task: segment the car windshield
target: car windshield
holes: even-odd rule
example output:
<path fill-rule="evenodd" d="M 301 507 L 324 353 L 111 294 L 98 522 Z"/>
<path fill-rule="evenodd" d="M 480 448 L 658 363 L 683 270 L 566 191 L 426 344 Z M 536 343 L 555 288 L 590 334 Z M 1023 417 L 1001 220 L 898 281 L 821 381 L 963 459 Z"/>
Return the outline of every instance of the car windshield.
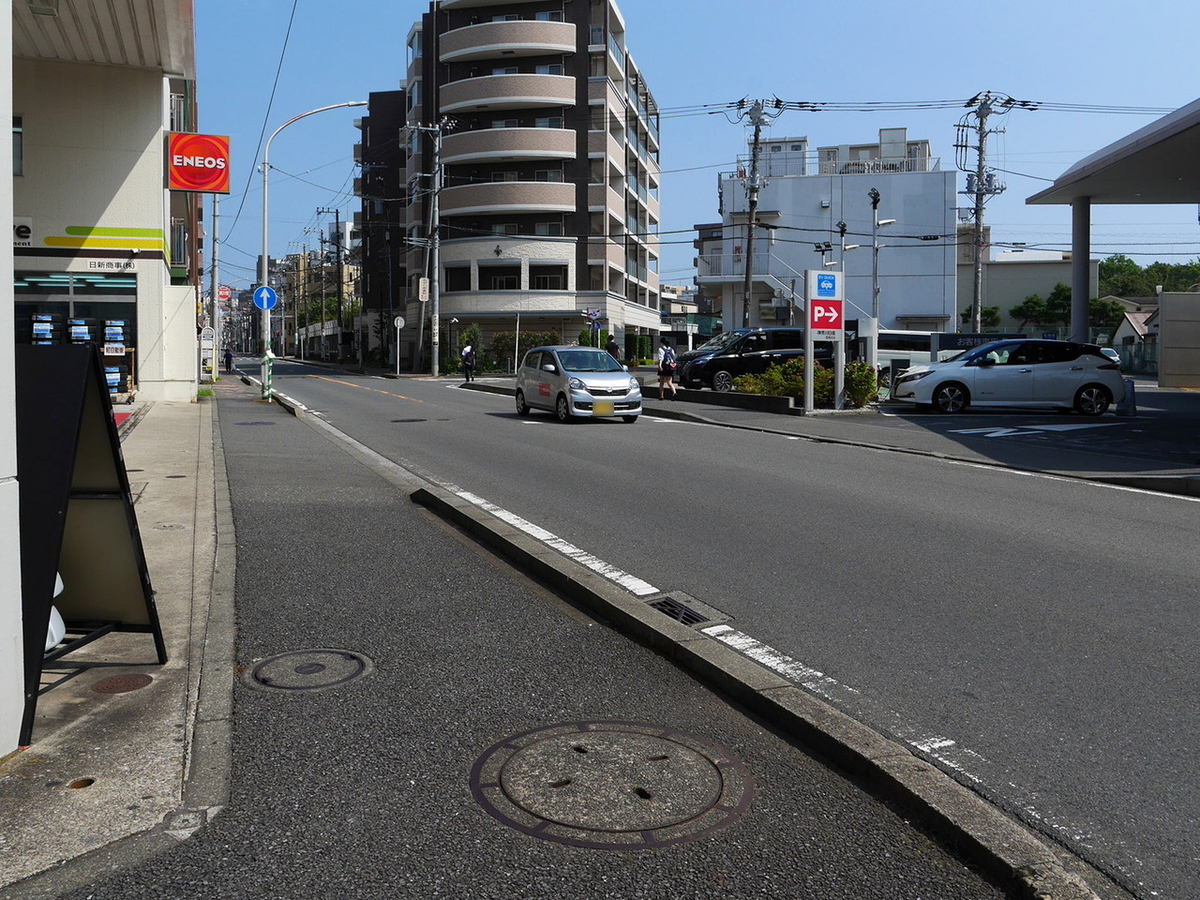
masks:
<path fill-rule="evenodd" d="M 723 332 L 716 335 L 696 349 L 703 351 L 715 351 L 723 349 L 740 336 L 738 332 Z"/>
<path fill-rule="evenodd" d="M 993 341 L 961 352 L 952 356 L 939 360 L 941 362 L 970 361 L 974 360 L 986 355 L 1005 343 L 1001 341 Z"/>
<path fill-rule="evenodd" d="M 573 372 L 602 372 L 619 371 L 623 368 L 608 352 L 601 350 L 584 348 L 558 351 L 560 362 L 565 370 Z"/>

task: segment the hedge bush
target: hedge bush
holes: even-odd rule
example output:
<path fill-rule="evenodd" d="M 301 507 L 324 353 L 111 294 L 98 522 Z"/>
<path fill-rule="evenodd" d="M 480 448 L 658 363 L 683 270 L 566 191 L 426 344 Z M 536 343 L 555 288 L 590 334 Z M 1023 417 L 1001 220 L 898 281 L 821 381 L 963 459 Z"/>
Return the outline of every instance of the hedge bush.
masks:
<path fill-rule="evenodd" d="M 803 403 L 805 388 L 803 359 L 793 359 L 781 365 L 772 365 L 764 373 L 740 376 L 734 380 L 734 390 L 744 393 L 792 397 L 796 401 Z M 877 377 L 874 369 L 862 361 L 846 365 L 844 386 L 846 405 L 851 408 L 859 408 L 877 399 Z M 833 370 L 814 364 L 814 406 L 822 408 L 832 408 L 834 404 L 835 379 Z"/>

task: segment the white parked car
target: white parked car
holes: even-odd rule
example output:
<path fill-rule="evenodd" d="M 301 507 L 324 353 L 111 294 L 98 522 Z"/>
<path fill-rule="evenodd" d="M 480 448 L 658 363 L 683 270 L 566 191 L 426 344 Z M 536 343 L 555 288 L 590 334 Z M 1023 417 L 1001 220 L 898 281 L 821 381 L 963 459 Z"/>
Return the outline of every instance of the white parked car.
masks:
<path fill-rule="evenodd" d="M 574 417 L 608 417 L 621 416 L 624 422 L 634 424 L 642 411 L 641 384 L 605 350 L 580 346 L 546 346 L 532 349 L 527 352 L 517 373 L 515 401 L 517 415 L 526 416 L 533 407 L 552 411 L 560 422 L 569 422 Z"/>
<path fill-rule="evenodd" d="M 909 367 L 897 379 L 893 399 L 931 406 L 942 413 L 958 413 L 970 406 L 1052 407 L 1076 410 L 1084 415 L 1097 416 L 1124 399 L 1125 385 L 1118 366 L 1095 345 L 1065 341 L 1013 339 L 997 341 L 977 347 L 940 362 Z"/>

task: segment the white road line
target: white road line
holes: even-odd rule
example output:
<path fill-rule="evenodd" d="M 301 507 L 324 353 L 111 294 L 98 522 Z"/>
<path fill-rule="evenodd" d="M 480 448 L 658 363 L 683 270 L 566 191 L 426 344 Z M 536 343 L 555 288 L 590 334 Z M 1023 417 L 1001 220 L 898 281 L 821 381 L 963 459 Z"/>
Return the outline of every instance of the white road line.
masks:
<path fill-rule="evenodd" d="M 521 517 L 469 492 L 443 482 L 442 487 L 541 542 L 619 585 L 637 596 L 648 596 L 659 592 L 658 588 L 641 579 L 629 574 Z"/>

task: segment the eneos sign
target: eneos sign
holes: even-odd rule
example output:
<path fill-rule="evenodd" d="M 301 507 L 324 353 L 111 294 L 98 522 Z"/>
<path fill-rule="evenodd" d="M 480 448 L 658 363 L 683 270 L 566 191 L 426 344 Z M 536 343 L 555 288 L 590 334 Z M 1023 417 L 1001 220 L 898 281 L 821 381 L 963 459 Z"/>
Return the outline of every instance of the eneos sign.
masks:
<path fill-rule="evenodd" d="M 222 136 L 186 133 L 169 133 L 168 138 L 167 169 L 168 189 L 173 190 L 218 193 L 230 193 L 229 137 Z"/>

